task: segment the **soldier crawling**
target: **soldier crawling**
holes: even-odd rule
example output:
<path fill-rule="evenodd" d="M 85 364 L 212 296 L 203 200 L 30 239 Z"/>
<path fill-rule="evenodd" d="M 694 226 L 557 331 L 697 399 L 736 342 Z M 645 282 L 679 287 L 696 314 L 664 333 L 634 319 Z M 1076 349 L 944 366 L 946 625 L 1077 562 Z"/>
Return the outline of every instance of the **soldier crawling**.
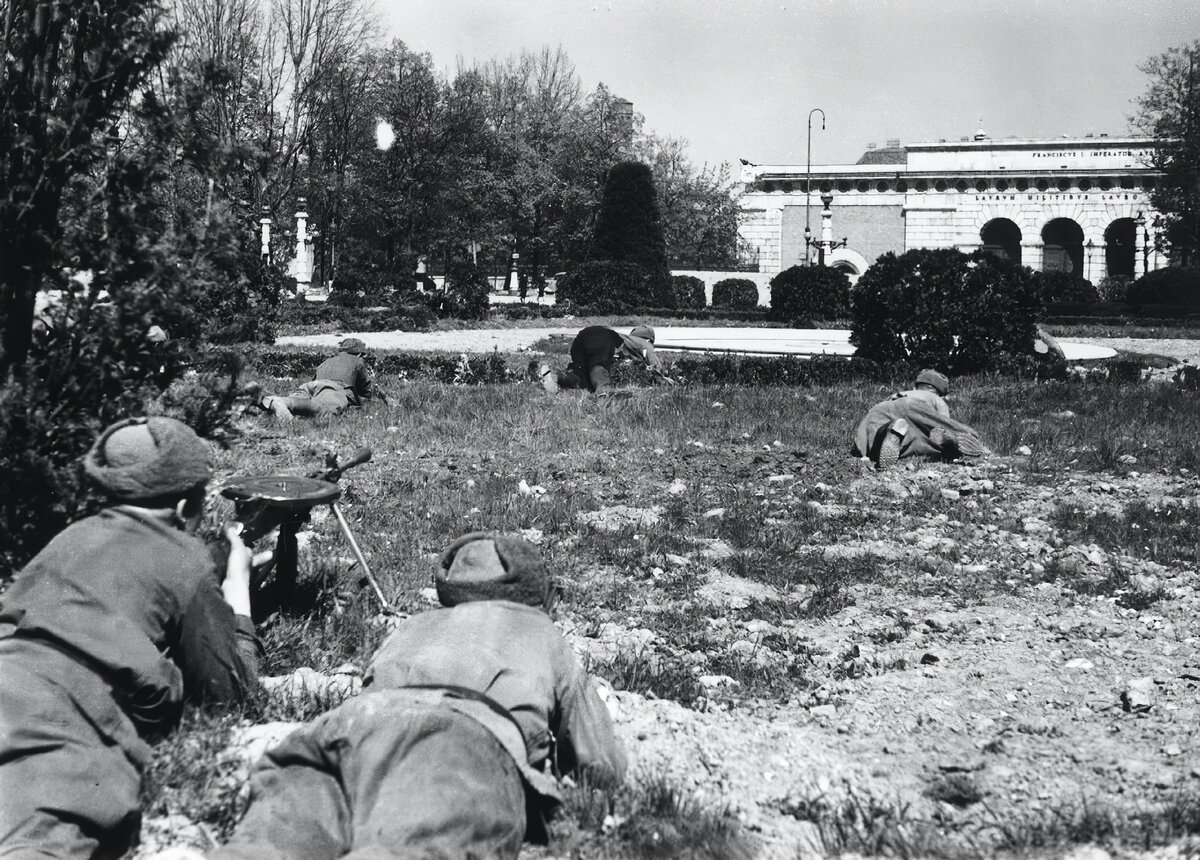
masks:
<path fill-rule="evenodd" d="M 586 327 L 578 332 L 570 347 L 571 361 L 565 371 L 555 371 L 544 363 L 537 369 L 540 380 L 547 391 L 554 393 L 562 389 L 585 389 L 601 397 L 611 396 L 614 392 L 611 383 L 611 370 L 614 363 L 623 359 L 630 359 L 643 364 L 669 384 L 675 384 L 662 370 L 662 362 L 654 350 L 655 333 L 653 327 L 637 326 L 627 335 L 610 328 L 596 325 Z"/>
<path fill-rule="evenodd" d="M 318 366 L 312 381 L 302 384 L 288 396 L 262 395 L 261 386 L 255 383 L 248 385 L 246 391 L 258 406 L 273 413 L 280 420 L 291 420 L 294 416 L 315 417 L 339 415 L 351 406 L 360 406 L 363 400 L 374 397 L 386 403 L 386 397 L 376 386 L 362 355 L 367 352 L 366 344 L 359 338 L 346 338 L 339 345 L 339 352 Z"/>
<path fill-rule="evenodd" d="M 856 456 L 869 458 L 880 472 L 895 466 L 900 459 L 909 458 L 946 461 L 978 457 L 990 452 L 982 445 L 978 432 L 969 426 L 952 418 L 945 397 L 949 390 L 949 379 L 943 374 L 930 368 L 919 372 L 913 389 L 899 392 L 872 407 L 855 428 L 852 452 Z"/>

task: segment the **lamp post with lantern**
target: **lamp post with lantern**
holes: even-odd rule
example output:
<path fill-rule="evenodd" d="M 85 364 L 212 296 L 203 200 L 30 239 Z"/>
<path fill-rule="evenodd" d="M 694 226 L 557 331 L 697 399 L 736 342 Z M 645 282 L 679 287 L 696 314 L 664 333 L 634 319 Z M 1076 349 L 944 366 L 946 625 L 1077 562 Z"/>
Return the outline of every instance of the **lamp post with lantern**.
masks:
<path fill-rule="evenodd" d="M 818 240 L 813 238 L 810 228 L 806 226 L 804 233 L 804 237 L 806 248 L 806 258 L 810 256 L 807 248 L 816 247 L 818 251 L 818 266 L 825 266 L 825 252 L 848 246 L 848 238 L 844 237 L 840 240 L 832 240 L 832 213 L 830 207 L 833 198 L 832 194 L 823 194 L 820 199 L 823 205 L 822 216 L 822 238 Z"/>
<path fill-rule="evenodd" d="M 820 113 L 822 118 L 821 129 L 825 130 L 825 114 L 821 108 L 813 108 L 808 115 L 808 123 L 805 192 L 806 196 L 805 211 L 805 229 L 804 233 L 806 242 L 805 261 L 806 265 L 810 263 L 811 256 L 808 250 L 811 244 L 810 209 L 811 183 L 811 146 L 812 118 L 814 113 Z"/>

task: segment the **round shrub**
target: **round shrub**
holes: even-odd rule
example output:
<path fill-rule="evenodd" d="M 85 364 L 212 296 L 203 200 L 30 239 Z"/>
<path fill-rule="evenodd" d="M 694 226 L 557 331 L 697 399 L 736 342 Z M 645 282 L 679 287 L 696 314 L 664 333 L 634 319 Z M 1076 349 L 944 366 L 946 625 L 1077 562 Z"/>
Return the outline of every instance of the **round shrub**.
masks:
<path fill-rule="evenodd" d="M 706 298 L 704 281 L 698 277 L 685 275 L 673 275 L 671 281 L 675 300 L 674 307 L 682 309 L 702 308 L 706 306 Z"/>
<path fill-rule="evenodd" d="M 558 302 L 569 301 L 576 307 L 615 309 L 649 306 L 653 304 L 646 271 L 643 267 L 634 263 L 608 260 L 595 260 L 578 265 L 557 280 L 557 298 Z"/>
<path fill-rule="evenodd" d="M 1009 364 L 1013 358 L 1032 354 L 1037 320 L 1042 311 L 1041 297 L 1028 269 L 982 251 L 969 255 L 954 249 L 916 249 L 899 256 L 891 252 L 880 257 L 862 276 L 851 292 L 852 342 L 857 348 L 857 356 L 883 362 L 906 361 L 919 366 L 935 366 L 958 374 Z"/>
<path fill-rule="evenodd" d="M 741 278 L 729 278 L 716 282 L 713 287 L 712 306 L 740 310 L 748 310 L 758 307 L 759 295 L 757 284 L 752 280 Z"/>
<path fill-rule="evenodd" d="M 1173 266 L 1150 272 L 1134 281 L 1130 286 L 1127 293 L 1127 301 L 1131 304 L 1192 305 L 1200 304 L 1200 267 L 1177 267 Z"/>
<path fill-rule="evenodd" d="M 848 317 L 850 310 L 850 284 L 845 272 L 826 266 L 800 266 L 796 265 L 780 272 L 770 282 L 770 305 L 772 318 L 789 323 L 807 323 L 814 320 L 831 320 Z"/>
<path fill-rule="evenodd" d="M 1099 293 L 1090 281 L 1070 273 L 1060 271 L 1054 272 L 1041 271 L 1032 273 L 1034 283 L 1045 303 L 1095 304 L 1100 300 Z"/>

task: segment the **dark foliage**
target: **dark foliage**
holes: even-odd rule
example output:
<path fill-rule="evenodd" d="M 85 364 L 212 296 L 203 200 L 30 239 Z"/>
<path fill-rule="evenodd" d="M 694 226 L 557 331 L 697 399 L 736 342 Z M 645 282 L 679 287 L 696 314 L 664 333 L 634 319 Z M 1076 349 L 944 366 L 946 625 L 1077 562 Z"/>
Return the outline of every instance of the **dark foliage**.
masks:
<path fill-rule="evenodd" d="M 1032 276 L 1043 303 L 1095 304 L 1100 301 L 1099 292 L 1091 282 L 1074 274 L 1060 271 L 1054 272 L 1037 271 Z"/>
<path fill-rule="evenodd" d="M 451 265 L 446 277 L 446 290 L 441 302 L 442 314 L 459 319 L 481 319 L 486 318 L 489 308 L 490 285 L 487 279 L 478 267 L 468 262 L 459 262 Z"/>
<path fill-rule="evenodd" d="M 680 309 L 704 308 L 706 304 L 706 295 L 704 281 L 696 276 L 680 275 L 673 275 L 671 281 L 675 300 L 673 306 Z"/>
<path fill-rule="evenodd" d="M 756 283 L 752 280 L 739 278 L 730 278 L 716 282 L 713 287 L 712 304 L 713 308 L 729 308 L 737 310 L 750 310 L 759 306 L 759 291 Z"/>
<path fill-rule="evenodd" d="M 4 4 L 3 50 L 0 57 L 0 187 L 0 325 L 4 326 L 0 355 L 0 376 L 23 366 L 31 347 L 35 297 L 51 274 L 65 264 L 59 245 L 65 229 L 60 213 L 69 184 L 110 155 L 105 130 L 114 129 L 117 116 L 152 69 L 168 52 L 175 36 L 161 26 L 161 10 L 151 0 L 116 0 L 74 8 L 30 0 L 11 0 Z M 128 185 L 138 178 L 111 166 L 106 172 Z"/>
<path fill-rule="evenodd" d="M 848 318 L 850 310 L 850 284 L 845 272 L 826 266 L 792 266 L 776 275 L 770 282 L 771 294 L 770 298 L 771 318 L 806 328 L 814 320 L 831 320 Z"/>
<path fill-rule="evenodd" d="M 1036 322 L 1043 307 L 1029 270 L 993 255 L 977 252 L 969 256 L 954 249 L 917 249 L 898 256 L 891 252 L 882 256 L 863 275 L 852 292 L 852 342 L 859 356 L 882 362 L 907 361 L 917 365 L 937 367 L 958 374 L 991 368 L 1012 358 L 1032 354 Z"/>
<path fill-rule="evenodd" d="M 557 302 L 568 302 L 579 308 L 602 308 L 610 311 L 650 304 L 650 291 L 647 286 L 648 277 L 645 269 L 636 263 L 607 260 L 598 260 L 578 265 L 557 280 Z"/>
<path fill-rule="evenodd" d="M 1200 266 L 1178 267 L 1173 266 L 1149 272 L 1132 283 L 1127 290 L 1127 302 L 1132 305 L 1160 304 L 1165 305 L 1183 305 L 1194 307 L 1200 305 Z"/>
<path fill-rule="evenodd" d="M 590 255 L 592 260 L 636 264 L 646 272 L 647 303 L 670 307 L 673 303 L 662 221 L 659 210 L 652 171 L 649 166 L 635 161 L 617 163 L 608 173 L 594 232 Z"/>
<path fill-rule="evenodd" d="M 1097 290 L 1101 302 L 1110 303 L 1126 303 L 1128 289 L 1133 280 L 1132 277 L 1121 275 L 1111 275 L 1103 278 L 1097 286 Z"/>
<path fill-rule="evenodd" d="M 1150 164 L 1161 174 L 1149 191 L 1150 202 L 1157 213 L 1155 219 L 1155 245 L 1169 254 L 1173 263 L 1186 266 L 1200 263 L 1200 87 L 1196 86 L 1197 65 L 1200 58 L 1200 39 L 1150 58 L 1138 68 L 1150 78 L 1146 92 L 1135 100 L 1138 110 L 1131 119 L 1133 126 L 1155 139 Z"/>

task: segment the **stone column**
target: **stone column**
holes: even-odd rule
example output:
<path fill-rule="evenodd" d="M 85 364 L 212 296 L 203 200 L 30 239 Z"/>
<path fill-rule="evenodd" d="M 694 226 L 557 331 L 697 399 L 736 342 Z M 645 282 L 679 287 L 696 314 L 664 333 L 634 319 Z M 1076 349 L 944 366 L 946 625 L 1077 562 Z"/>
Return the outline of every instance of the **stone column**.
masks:
<path fill-rule="evenodd" d="M 266 207 L 263 207 L 262 216 L 260 220 L 261 244 L 260 255 L 269 262 L 270 252 L 270 231 L 272 220 Z"/>
<path fill-rule="evenodd" d="M 822 219 L 821 236 L 821 242 L 819 246 L 818 264 L 824 266 L 827 252 L 831 249 L 833 244 L 832 221 L 832 212 L 830 207 L 832 202 L 832 195 L 822 195 L 821 200 L 823 208 L 820 214 Z"/>
<path fill-rule="evenodd" d="M 1147 246 L 1147 240 L 1149 227 L 1138 224 L 1135 230 L 1134 279 L 1139 278 L 1146 274 Z"/>
<path fill-rule="evenodd" d="M 298 201 L 298 210 L 296 214 L 296 245 L 293 276 L 297 279 L 297 293 L 301 296 L 305 295 L 311 285 L 312 265 L 307 240 L 307 224 L 306 199 L 302 196 Z"/>

